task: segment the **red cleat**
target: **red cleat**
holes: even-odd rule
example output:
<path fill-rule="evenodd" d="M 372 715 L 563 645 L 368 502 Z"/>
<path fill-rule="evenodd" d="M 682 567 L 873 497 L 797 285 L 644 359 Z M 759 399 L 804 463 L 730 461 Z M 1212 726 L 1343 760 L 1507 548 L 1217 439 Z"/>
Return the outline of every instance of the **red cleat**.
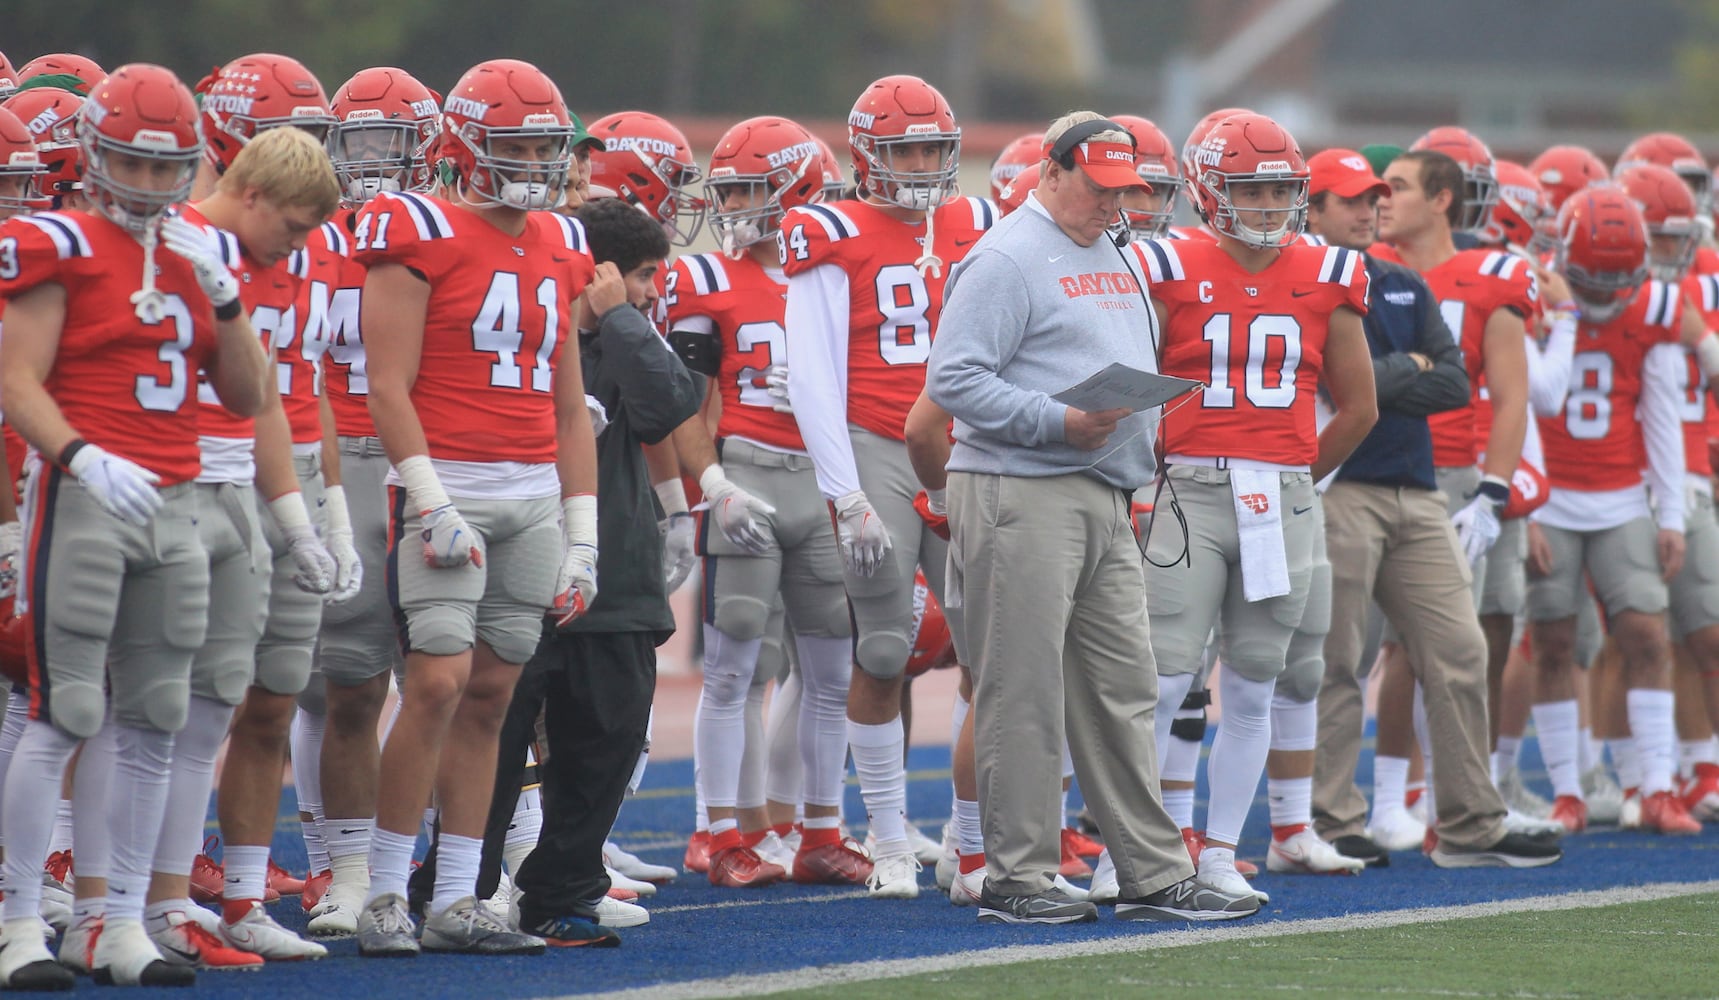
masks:
<path fill-rule="evenodd" d="M 1092 868 L 1074 849 L 1075 845 L 1071 841 L 1069 835 L 1076 832 L 1065 827 L 1062 831 L 1059 873 L 1062 877 L 1071 879 L 1086 878 L 1092 875 Z"/>
<path fill-rule="evenodd" d="M 710 853 L 710 839 L 708 831 L 695 831 L 691 836 L 683 860 L 683 866 L 691 872 L 700 873 L 708 873 Z"/>
<path fill-rule="evenodd" d="M 796 854 L 792 870 L 792 880 L 797 883 L 814 884 L 865 885 L 872 874 L 873 864 L 869 858 L 845 841 L 810 847 L 803 846 Z"/>
<path fill-rule="evenodd" d="M 1549 819 L 1561 823 L 1567 833 L 1582 833 L 1587 826 L 1588 810 L 1585 801 L 1578 796 L 1568 795 L 1560 795 L 1556 797 Z"/>
<path fill-rule="evenodd" d="M 190 895 L 194 902 L 219 906 L 222 900 L 224 885 L 224 872 L 222 866 L 211 858 L 211 853 L 219 846 L 219 837 L 211 836 L 205 840 L 202 851 L 194 859 L 190 876 Z"/>
<path fill-rule="evenodd" d="M 305 881 L 305 885 L 301 895 L 301 905 L 304 911 L 308 913 L 319 903 L 332 881 L 332 870 L 325 869 Z"/>
<path fill-rule="evenodd" d="M 1719 819 L 1719 764 L 1709 763 L 1696 763 L 1691 779 L 1683 785 L 1681 796 L 1686 809 L 1696 820 L 1705 821 Z"/>
<path fill-rule="evenodd" d="M 1642 828 L 1665 835 L 1699 835 L 1702 829 L 1701 823 L 1690 815 L 1682 800 L 1668 790 L 1654 793 L 1642 799 Z"/>
<path fill-rule="evenodd" d="M 1064 827 L 1061 834 L 1064 855 L 1071 853 L 1086 860 L 1094 860 L 1103 852 L 1104 844 L 1076 829 Z"/>
<path fill-rule="evenodd" d="M 74 868 L 73 863 L 73 855 L 71 850 L 62 850 L 50 854 L 44 865 L 44 872 L 58 883 L 58 887 L 69 891 Z"/>
<path fill-rule="evenodd" d="M 779 865 L 765 861 L 752 849 L 743 845 L 714 852 L 710 857 L 707 875 L 712 886 L 728 888 L 753 888 L 765 886 L 785 879 L 788 873 Z"/>
<path fill-rule="evenodd" d="M 266 886 L 280 896 L 289 896 L 302 894 L 307 880 L 293 876 L 283 868 L 274 862 L 271 855 L 267 865 Z"/>

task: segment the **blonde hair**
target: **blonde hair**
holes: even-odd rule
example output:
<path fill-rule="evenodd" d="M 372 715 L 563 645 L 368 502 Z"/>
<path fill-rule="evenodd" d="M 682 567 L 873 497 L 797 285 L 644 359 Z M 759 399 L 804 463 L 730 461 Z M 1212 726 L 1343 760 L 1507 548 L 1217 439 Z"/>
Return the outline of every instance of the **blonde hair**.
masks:
<path fill-rule="evenodd" d="M 1044 141 L 1046 148 L 1054 147 L 1063 134 L 1073 127 L 1084 123 L 1101 119 L 1106 117 L 1092 111 L 1072 111 L 1056 119 L 1045 131 Z M 1129 133 L 1119 130 L 1107 130 L 1088 137 L 1088 141 L 1133 144 L 1133 139 Z"/>
<path fill-rule="evenodd" d="M 295 127 L 284 126 L 267 129 L 248 142 L 218 181 L 217 191 L 236 197 L 253 188 L 278 207 L 308 208 L 324 216 L 331 214 L 339 205 L 342 191 L 324 146 L 308 133 Z"/>

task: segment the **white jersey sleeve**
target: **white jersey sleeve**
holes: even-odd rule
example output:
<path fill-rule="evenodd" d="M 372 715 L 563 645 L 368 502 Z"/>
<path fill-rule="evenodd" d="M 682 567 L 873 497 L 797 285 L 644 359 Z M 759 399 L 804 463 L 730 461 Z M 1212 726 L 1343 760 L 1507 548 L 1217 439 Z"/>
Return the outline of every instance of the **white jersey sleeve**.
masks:
<path fill-rule="evenodd" d="M 789 277 L 785 313 L 789 398 L 808 454 L 812 458 L 820 491 L 826 499 L 833 500 L 861 489 L 847 422 L 847 373 L 849 322 L 849 281 L 846 272 L 834 264 L 823 264 Z"/>

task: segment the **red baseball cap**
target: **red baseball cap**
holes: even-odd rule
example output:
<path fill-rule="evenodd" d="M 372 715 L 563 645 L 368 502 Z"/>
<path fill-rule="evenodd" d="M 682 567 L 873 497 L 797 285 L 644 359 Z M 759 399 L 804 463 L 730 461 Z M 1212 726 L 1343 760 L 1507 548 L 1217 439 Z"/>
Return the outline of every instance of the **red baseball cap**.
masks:
<path fill-rule="evenodd" d="M 1309 196 L 1329 191 L 1343 198 L 1356 197 L 1375 190 L 1383 196 L 1389 196 L 1390 186 L 1375 174 L 1368 160 L 1357 151 L 1344 148 L 1331 148 L 1318 153 L 1308 161 L 1310 172 Z"/>
<path fill-rule="evenodd" d="M 1152 186 L 1137 173 L 1135 151 L 1133 143 L 1089 140 L 1078 144 L 1071 151 L 1074 160 L 1095 183 L 1108 188 L 1136 188 L 1151 192 Z"/>

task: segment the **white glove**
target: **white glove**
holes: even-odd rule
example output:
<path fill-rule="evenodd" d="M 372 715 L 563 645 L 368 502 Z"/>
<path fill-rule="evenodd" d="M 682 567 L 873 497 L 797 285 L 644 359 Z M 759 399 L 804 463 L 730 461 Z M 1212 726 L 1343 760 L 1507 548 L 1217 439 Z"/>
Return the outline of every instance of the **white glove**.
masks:
<path fill-rule="evenodd" d="M 719 464 L 713 463 L 701 474 L 700 484 L 717 525 L 729 542 L 756 556 L 768 550 L 773 537 L 759 519 L 776 511 L 773 507 L 730 482 Z"/>
<path fill-rule="evenodd" d="M 772 409 L 777 412 L 791 414 L 793 410 L 788 391 L 788 370 L 786 364 L 776 364 L 765 368 L 766 390 L 771 400 Z"/>
<path fill-rule="evenodd" d="M 21 522 L 14 521 L 0 524 L 0 599 L 15 595 L 18 588 L 18 578 L 23 537 L 23 530 Z"/>
<path fill-rule="evenodd" d="M 609 421 L 606 409 L 599 399 L 587 393 L 585 399 L 591 422 L 594 436 L 601 435 L 608 425 Z"/>
<path fill-rule="evenodd" d="M 317 536 L 314 528 L 310 523 L 301 492 L 295 490 L 268 501 L 268 505 L 287 545 L 287 550 L 295 565 L 293 581 L 303 591 L 314 594 L 327 594 L 334 586 L 336 563 Z"/>
<path fill-rule="evenodd" d="M 420 511 L 425 563 L 433 568 L 456 568 L 470 563 L 479 567 L 483 566 L 483 550 L 481 537 L 469 527 L 442 488 L 428 456 L 415 454 L 397 464 L 396 471 L 406 488 L 408 503 Z"/>
<path fill-rule="evenodd" d="M 566 625 L 590 608 L 598 593 L 597 572 L 598 545 L 596 496 L 589 494 L 578 494 L 563 499 L 563 533 L 565 549 L 551 611 L 558 626 Z"/>
<path fill-rule="evenodd" d="M 206 230 L 177 215 L 166 217 L 160 226 L 161 241 L 171 250 L 191 263 L 200 286 L 216 308 L 228 305 L 239 297 L 239 283 L 222 258 L 219 241 Z"/>
<path fill-rule="evenodd" d="M 1452 522 L 1471 568 L 1485 556 L 1498 539 L 1501 529 L 1498 514 L 1504 504 L 1485 491 L 1486 487 L 1502 485 L 1483 482 L 1483 491 L 1478 493 L 1462 508 L 1452 516 Z M 1504 495 L 1508 499 L 1508 487 L 1503 485 Z"/>
<path fill-rule="evenodd" d="M 328 520 L 328 529 L 324 540 L 326 547 L 336 566 L 333 589 L 327 595 L 325 604 L 341 604 L 358 595 L 363 579 L 363 567 L 356 549 L 344 490 L 341 485 L 327 486 L 325 509 Z"/>
<path fill-rule="evenodd" d="M 157 474 L 94 444 L 85 443 L 73 456 L 69 464 L 69 470 L 104 509 L 117 518 L 139 527 L 147 525 L 163 502 L 155 486 L 161 480 Z"/>
<path fill-rule="evenodd" d="M 691 514 L 683 511 L 669 515 L 658 524 L 664 543 L 664 574 L 667 592 L 672 594 L 683 584 L 692 571 L 696 560 L 695 534 L 696 530 L 695 521 Z"/>
<path fill-rule="evenodd" d="M 855 491 L 835 500 L 834 507 L 836 511 L 839 547 L 848 569 L 857 576 L 871 577 L 881 563 L 891 544 L 886 528 L 862 491 Z"/>

